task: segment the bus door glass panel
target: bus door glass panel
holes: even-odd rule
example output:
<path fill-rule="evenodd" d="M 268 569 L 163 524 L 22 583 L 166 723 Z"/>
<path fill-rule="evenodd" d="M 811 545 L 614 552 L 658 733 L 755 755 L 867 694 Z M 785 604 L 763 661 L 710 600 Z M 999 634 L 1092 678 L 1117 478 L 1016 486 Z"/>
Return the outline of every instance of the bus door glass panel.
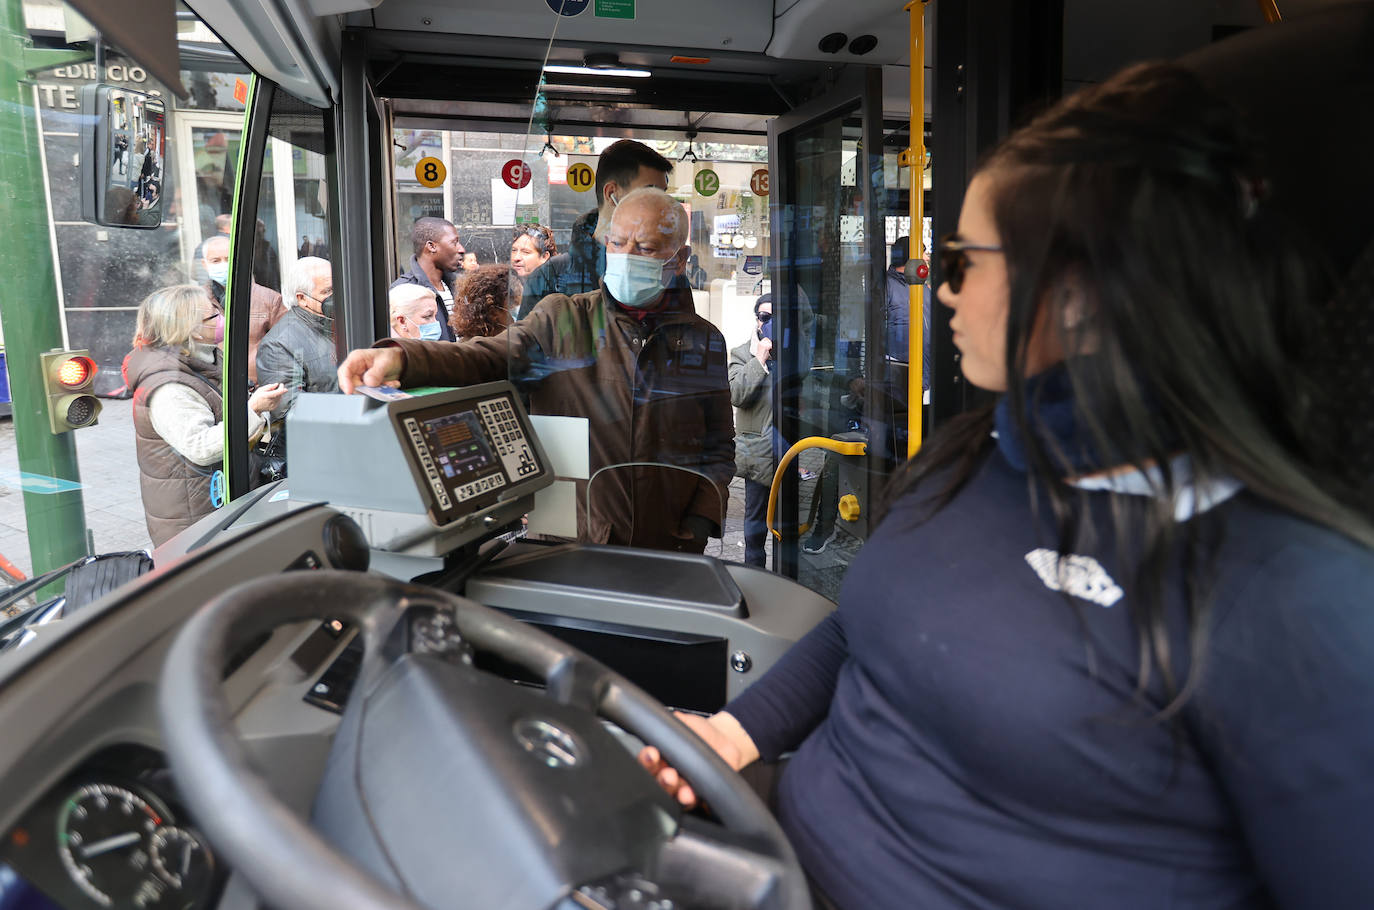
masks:
<path fill-rule="evenodd" d="M 228 236 L 236 183 L 242 133 L 242 116 L 231 114 L 179 114 L 176 124 L 178 138 L 190 147 L 192 153 L 180 162 L 184 189 L 180 194 L 187 210 L 183 233 L 188 241 L 189 270 L 197 284 L 206 284 L 209 278 L 204 261 L 203 243 L 216 235 Z"/>
<path fill-rule="evenodd" d="M 809 436 L 867 441 L 870 453 L 890 449 L 891 424 L 874 396 L 885 377 L 881 314 L 883 299 L 882 266 L 874 252 L 872 226 L 883 205 L 872 189 L 881 186 L 881 156 L 864 151 L 879 146 L 875 124 L 864 122 L 877 107 L 870 80 L 850 91 L 839 91 L 773 123 L 770 133 L 775 170 L 772 205 L 777 260 L 773 263 L 775 340 L 779 347 L 775 407 L 779 451 Z M 804 452 L 782 476 L 777 523 L 782 536 L 776 543 L 780 570 L 827 597 L 836 599 L 845 573 L 868 533 L 866 520 L 881 480 L 872 457 L 841 455 L 814 449 Z"/>
<path fill-rule="evenodd" d="M 728 368 L 730 341 L 746 343 L 754 325 L 752 303 L 764 285 L 761 267 L 744 271 L 745 256 L 766 256 L 762 207 L 750 189 L 751 174 L 767 164 L 764 137 L 738 144 L 688 142 L 681 129 L 637 123 L 631 106 L 617 112 L 620 129 L 587 137 L 606 101 L 559 101 L 553 122 L 540 114 L 553 108 L 552 96 L 535 98 L 523 155 L 529 185 L 516 189 L 510 180 L 493 181 L 493 229 L 504 239 L 520 304 L 516 314 L 539 338 L 535 359 L 526 347 L 511 346 L 509 376 L 526 393 L 535 416 L 572 417 L 582 424 L 585 469 L 565 465 L 554 488 L 544 495 L 546 515 L 555 508 L 566 521 L 552 526 L 536 511 L 531 526 L 547 536 L 713 555 L 735 561 L 742 560 L 743 486 L 735 477 L 733 413 Z M 670 166 L 660 184 L 680 206 L 679 236 L 654 215 L 645 220 L 615 212 L 632 184 L 622 176 L 616 201 L 598 198 L 590 180 L 612 144 L 626 139 L 641 143 Z M 634 291 L 618 281 L 619 257 L 629 254 L 628 266 L 658 283 L 659 294 L 646 301 L 614 300 Z M 561 259 L 533 272 L 522 260 L 533 246 L 556 250 Z M 590 309 L 550 293 L 598 295 Z M 662 251 L 674 242 L 676 255 L 655 261 L 642 241 Z M 658 236 L 650 237 L 645 221 L 658 225 Z"/>
<path fill-rule="evenodd" d="M 332 264 L 325 113 L 280 89 L 274 90 L 255 223 L 235 225 L 236 242 L 251 244 L 251 272 L 246 295 L 236 278 L 233 317 L 249 319 L 248 384 L 252 387 L 281 383 L 287 391 L 276 407 L 263 413 L 264 421 L 251 420 L 247 412 L 230 416 L 262 427 L 246 435 L 249 447 L 249 490 L 287 474 L 289 443 L 285 435 L 285 418 L 300 392 L 337 393 L 338 330 L 332 293 L 335 274 Z"/>

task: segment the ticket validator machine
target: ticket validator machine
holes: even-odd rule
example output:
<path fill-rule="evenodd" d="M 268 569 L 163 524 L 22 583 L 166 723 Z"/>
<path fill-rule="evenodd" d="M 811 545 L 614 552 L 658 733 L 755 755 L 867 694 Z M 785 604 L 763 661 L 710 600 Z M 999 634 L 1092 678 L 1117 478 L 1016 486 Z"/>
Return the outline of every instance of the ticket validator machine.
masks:
<path fill-rule="evenodd" d="M 499 382 L 415 396 L 385 390 L 369 395 L 300 395 L 288 418 L 291 466 L 288 497 L 292 504 L 324 503 L 356 520 L 370 544 L 373 571 L 442 588 L 505 611 L 575 645 L 619 671 L 674 708 L 713 712 L 753 681 L 835 606 L 829 601 L 790 580 L 756 568 L 725 563 L 712 557 L 609 546 L 511 540 L 534 505 L 534 493 L 554 482 L 553 468 L 513 385 Z"/>

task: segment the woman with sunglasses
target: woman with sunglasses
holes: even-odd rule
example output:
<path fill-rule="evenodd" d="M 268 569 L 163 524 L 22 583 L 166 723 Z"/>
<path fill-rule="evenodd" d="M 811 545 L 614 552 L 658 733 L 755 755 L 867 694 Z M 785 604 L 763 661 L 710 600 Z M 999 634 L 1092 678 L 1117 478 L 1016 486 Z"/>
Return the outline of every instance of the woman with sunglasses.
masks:
<path fill-rule="evenodd" d="M 686 721 L 733 767 L 776 776 L 773 804 L 824 905 L 845 908 L 1321 908 L 1374 906 L 1374 722 L 1374 532 L 1311 451 L 1292 310 L 1323 300 L 1314 271 L 1263 199 L 1263 181 L 1233 115 L 1183 69 L 1143 64 L 1067 99 L 995 148 L 968 187 L 956 236 L 944 244 L 940 302 L 948 307 L 963 374 L 999 398 L 949 423 L 897 477 L 874 535 L 849 571 L 838 609 L 720 714 Z M 640 758 L 686 805 L 695 794 L 651 747 Z"/>
<path fill-rule="evenodd" d="M 141 494 L 152 545 L 158 546 L 218 507 L 212 496 L 212 477 L 223 457 L 224 433 L 220 382 L 225 319 L 204 288 L 194 284 L 167 287 L 150 294 L 138 307 L 133 351 L 123 361 L 123 375 L 132 398 Z M 278 405 L 286 390 L 280 382 L 258 387 L 248 399 L 248 428 L 253 442 L 265 430 L 267 414 Z"/>

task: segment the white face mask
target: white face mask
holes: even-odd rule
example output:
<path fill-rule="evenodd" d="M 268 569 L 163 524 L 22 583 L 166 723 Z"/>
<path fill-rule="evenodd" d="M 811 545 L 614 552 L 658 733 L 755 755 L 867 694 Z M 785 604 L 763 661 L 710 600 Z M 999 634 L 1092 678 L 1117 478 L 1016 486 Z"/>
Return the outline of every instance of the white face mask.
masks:
<path fill-rule="evenodd" d="M 229 264 L 227 260 L 219 262 L 205 264 L 206 270 L 208 275 L 211 280 L 221 285 L 226 285 L 229 272 Z"/>
<path fill-rule="evenodd" d="M 607 290 L 618 301 L 628 307 L 645 308 L 657 301 L 673 277 L 673 260 L 666 261 L 654 258 L 624 253 L 608 253 L 604 278 Z"/>

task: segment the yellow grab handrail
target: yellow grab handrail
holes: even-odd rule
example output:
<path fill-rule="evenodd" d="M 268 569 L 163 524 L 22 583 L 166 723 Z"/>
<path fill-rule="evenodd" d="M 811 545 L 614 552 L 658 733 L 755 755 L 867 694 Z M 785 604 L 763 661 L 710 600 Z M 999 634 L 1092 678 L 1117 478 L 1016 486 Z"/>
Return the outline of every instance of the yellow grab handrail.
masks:
<path fill-rule="evenodd" d="M 774 527 L 778 494 L 784 471 L 801 451 L 812 448 L 820 448 L 843 455 L 866 455 L 866 443 L 861 441 L 849 442 L 818 436 L 811 436 L 802 439 L 790 447 L 780 461 L 771 484 L 766 517 L 766 525 L 769 533 L 779 540 L 782 536 Z M 802 527 L 798 532 L 803 534 L 806 528 Z"/>
<path fill-rule="evenodd" d="M 926 159 L 924 140 L 924 109 L 925 11 L 928 0 L 914 0 L 906 5 L 910 23 L 910 135 L 912 146 L 908 159 L 910 163 L 910 243 L 914 244 L 915 255 L 909 255 L 911 260 L 926 261 L 927 255 L 924 245 L 923 217 L 924 213 L 924 174 Z M 922 445 L 923 420 L 924 352 L 924 281 L 914 284 L 909 283 L 908 420 L 908 457 L 914 457 Z"/>

